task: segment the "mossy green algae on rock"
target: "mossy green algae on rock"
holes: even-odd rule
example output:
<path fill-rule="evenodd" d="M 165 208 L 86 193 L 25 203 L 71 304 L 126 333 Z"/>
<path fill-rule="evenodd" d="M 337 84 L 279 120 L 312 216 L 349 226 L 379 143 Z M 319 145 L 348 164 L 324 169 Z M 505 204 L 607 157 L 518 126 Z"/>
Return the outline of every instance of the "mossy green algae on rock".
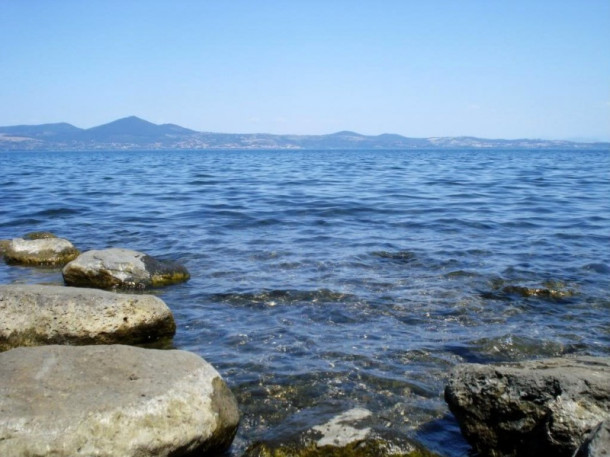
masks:
<path fill-rule="evenodd" d="M 296 444 L 284 444 L 274 445 L 266 443 L 256 443 L 249 448 L 244 455 L 244 457 L 439 457 L 438 455 L 423 449 L 417 449 L 407 450 L 394 447 L 391 444 L 379 439 L 368 439 L 358 442 L 349 443 L 344 446 L 319 446 L 313 443 L 300 446 Z"/>
<path fill-rule="evenodd" d="M 34 231 L 36 232 L 32 232 L 26 233 L 23 237 L 24 239 L 29 240 L 43 239 L 58 238 L 54 233 L 45 231 Z"/>

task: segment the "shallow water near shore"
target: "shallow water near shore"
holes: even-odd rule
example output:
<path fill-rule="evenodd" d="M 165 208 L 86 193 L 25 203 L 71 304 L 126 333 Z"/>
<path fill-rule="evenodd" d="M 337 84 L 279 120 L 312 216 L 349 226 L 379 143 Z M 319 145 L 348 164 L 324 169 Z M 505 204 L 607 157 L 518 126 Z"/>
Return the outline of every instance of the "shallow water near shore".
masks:
<path fill-rule="evenodd" d="M 231 454 L 238 457 L 255 440 L 287 441 L 347 410 L 360 407 L 372 412 L 367 424 L 376 435 L 391 442 L 414 440 L 445 457 L 467 457 L 469 450 L 441 396 L 449 370 L 458 362 L 501 362 L 573 354 L 610 355 L 610 152 L 538 151 L 264 151 L 36 153 L 0 153 L 0 239 L 16 237 L 32 231 L 51 231 L 72 241 L 80 250 L 124 247 L 184 263 L 193 277 L 187 283 L 153 291 L 173 309 L 178 327 L 173 346 L 200 354 L 217 368 L 238 398 L 243 417 Z M 60 270 L 13 267 L 0 262 L 0 283 L 61 283 Z"/>

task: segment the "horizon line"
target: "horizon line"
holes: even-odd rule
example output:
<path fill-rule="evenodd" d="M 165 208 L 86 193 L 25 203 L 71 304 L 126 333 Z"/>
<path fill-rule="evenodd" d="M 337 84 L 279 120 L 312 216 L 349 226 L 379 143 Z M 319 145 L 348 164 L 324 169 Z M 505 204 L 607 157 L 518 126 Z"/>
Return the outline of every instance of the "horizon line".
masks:
<path fill-rule="evenodd" d="M 172 122 L 156 123 L 148 120 L 136 115 L 128 115 L 111 121 L 89 127 L 79 127 L 67 121 L 51 122 L 47 122 L 39 124 L 16 124 L 0 126 L 0 128 L 29 127 L 35 127 L 67 124 L 80 130 L 89 130 L 118 122 L 132 119 L 156 126 L 176 126 L 197 133 L 221 134 L 234 135 L 258 135 L 303 137 L 336 135 L 341 133 L 357 135 L 367 137 L 377 137 L 387 135 L 395 135 L 407 139 L 426 139 L 424 140 L 453 138 L 460 139 L 471 139 L 497 141 L 535 141 L 581 143 L 591 144 L 602 143 L 610 143 L 610 138 L 606 139 L 599 139 L 574 137 L 563 139 L 554 138 L 532 137 L 521 136 L 512 138 L 502 137 L 489 137 L 465 134 L 455 135 L 411 136 L 387 131 L 379 134 L 365 134 L 349 129 L 344 129 L 328 133 L 275 133 L 259 131 L 255 132 L 230 132 L 198 130 Z"/>

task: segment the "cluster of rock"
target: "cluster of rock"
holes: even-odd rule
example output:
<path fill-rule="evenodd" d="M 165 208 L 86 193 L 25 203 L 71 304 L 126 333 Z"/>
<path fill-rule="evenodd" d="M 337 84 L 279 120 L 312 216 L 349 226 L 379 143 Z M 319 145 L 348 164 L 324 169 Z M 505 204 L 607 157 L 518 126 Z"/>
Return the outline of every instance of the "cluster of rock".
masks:
<path fill-rule="evenodd" d="M 239 413 L 235 398 L 216 370 L 199 356 L 185 351 L 145 349 L 128 345 L 149 343 L 170 338 L 175 334 L 176 325 L 171 311 L 162 300 L 152 295 L 115 292 L 119 290 L 135 291 L 182 282 L 190 278 L 184 266 L 155 259 L 145 254 L 125 249 L 110 249 L 81 253 L 67 240 L 42 232 L 11 240 L 0 240 L 0 249 L 7 264 L 63 268 L 62 273 L 67 286 L 33 285 L 0 285 L 0 352 L 0 380 L 0 455 L 21 456 L 39 455 L 70 456 L 177 456 L 218 452 L 230 447 L 239 423 Z"/>
<path fill-rule="evenodd" d="M 169 285 L 187 281 L 190 277 L 186 268 L 178 263 L 159 260 L 140 252 L 119 248 L 113 248 L 101 250 L 91 250 L 81 254 L 70 241 L 56 236 L 48 232 L 34 232 L 23 237 L 10 240 L 3 240 L 0 244 L 6 263 L 16 265 L 58 267 L 63 267 L 62 273 L 67 286 L 89 287 L 108 289 L 131 289 L 138 290 Z"/>

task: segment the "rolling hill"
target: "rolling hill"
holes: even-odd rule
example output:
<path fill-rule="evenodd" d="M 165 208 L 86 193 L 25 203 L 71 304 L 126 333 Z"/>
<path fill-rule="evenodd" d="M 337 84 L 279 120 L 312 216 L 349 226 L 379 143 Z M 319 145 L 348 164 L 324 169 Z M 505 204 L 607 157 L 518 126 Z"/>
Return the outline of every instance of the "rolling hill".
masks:
<path fill-rule="evenodd" d="M 378 149 L 383 150 L 424 149 L 557 149 L 610 150 L 610 143 L 584 143 L 565 141 L 526 139 L 510 140 L 461 137 L 410 138 L 395 134 L 385 134 L 370 136 L 348 131 L 324 135 L 298 135 L 242 134 L 199 132 L 173 124 L 155 124 L 134 116 L 130 116 L 105 124 L 87 129 L 82 129 L 67 123 L 58 123 L 38 125 L 21 125 L 0 127 L 0 151 L 25 151 L 29 150 L 56 151 L 70 150 L 77 151 L 108 150 L 173 150 L 177 149 L 192 150 L 221 149 L 308 149 L 313 150 L 336 149 Z"/>

